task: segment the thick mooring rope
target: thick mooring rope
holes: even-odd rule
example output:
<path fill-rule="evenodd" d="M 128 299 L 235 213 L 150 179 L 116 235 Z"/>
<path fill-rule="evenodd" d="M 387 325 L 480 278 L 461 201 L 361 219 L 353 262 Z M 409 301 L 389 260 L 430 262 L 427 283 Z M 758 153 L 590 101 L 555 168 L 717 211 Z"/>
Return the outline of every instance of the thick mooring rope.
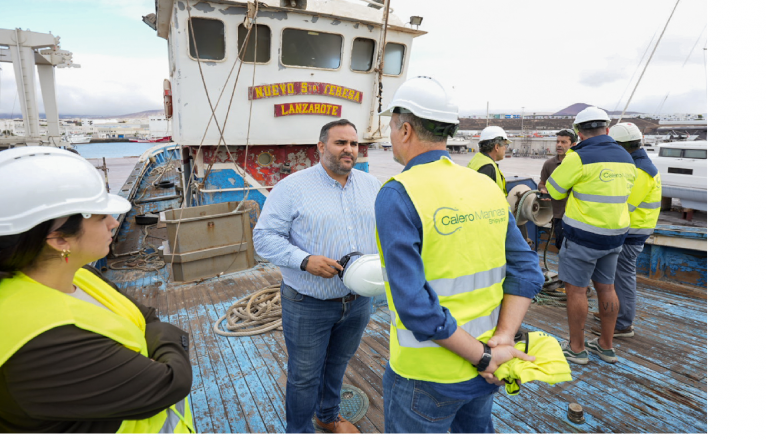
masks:
<path fill-rule="evenodd" d="M 214 326 L 214 333 L 224 336 L 252 336 L 268 332 L 275 329 L 282 331 L 282 318 L 280 288 L 280 284 L 273 284 L 249 296 L 236 301 L 227 311 L 224 316 L 218 319 Z M 225 331 L 219 326 L 226 319 Z"/>

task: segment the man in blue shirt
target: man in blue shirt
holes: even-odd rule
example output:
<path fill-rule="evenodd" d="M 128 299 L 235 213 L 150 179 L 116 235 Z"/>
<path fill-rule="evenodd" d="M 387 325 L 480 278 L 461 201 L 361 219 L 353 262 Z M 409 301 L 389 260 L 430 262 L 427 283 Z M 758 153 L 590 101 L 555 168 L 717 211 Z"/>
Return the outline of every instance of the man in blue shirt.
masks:
<path fill-rule="evenodd" d="M 316 414 L 316 423 L 323 430 L 336 433 L 359 433 L 358 429 L 339 414 L 340 392 L 344 373 L 349 361 L 357 349 L 370 316 L 370 299 L 350 292 L 336 275 L 343 269 L 337 261 L 346 254 L 356 251 L 366 254 L 376 253 L 374 214 L 374 200 L 381 183 L 370 174 L 354 169 L 358 153 L 358 140 L 355 126 L 346 119 L 327 123 L 322 129 L 317 146 L 321 163 L 291 175 L 279 182 L 270 193 L 253 233 L 255 249 L 259 255 L 280 267 L 283 278 L 281 289 L 284 336 L 288 353 L 288 373 L 286 393 L 286 409 L 287 433 L 313 433 L 312 415 Z"/>
<path fill-rule="evenodd" d="M 530 360 L 535 358 L 513 349 L 513 339 L 535 294 L 539 292 L 543 282 L 537 254 L 531 250 L 521 235 L 498 187 L 478 174 L 467 176 L 452 163 L 446 150 L 447 137 L 457 128 L 457 107 L 442 86 L 431 78 L 419 77 L 406 81 L 396 93 L 388 109 L 382 115 L 391 115 L 390 128 L 395 160 L 405 166 L 403 173 L 384 185 L 375 202 L 376 225 L 392 309 L 392 357 L 383 378 L 386 432 L 494 432 L 491 416 L 493 397 L 501 383 L 491 374 L 498 366 L 514 357 Z M 434 258 L 453 266 L 459 255 L 482 245 L 470 240 L 462 248 L 424 257 L 428 246 L 436 246 L 440 236 L 458 230 L 453 226 L 443 231 L 424 231 L 424 217 L 413 202 L 414 198 L 397 178 L 421 166 L 429 167 L 436 162 L 442 163 L 445 169 L 480 186 L 482 191 L 493 192 L 487 200 L 500 201 L 500 211 L 505 231 L 505 243 L 494 243 L 487 247 L 500 253 L 491 257 L 505 262 L 498 279 L 494 269 L 465 277 L 427 281 L 426 266 Z M 461 358 L 476 367 L 472 378 L 465 380 L 412 379 L 418 376 L 436 376 L 447 366 L 409 350 L 424 365 L 411 367 L 408 372 L 394 370 L 395 359 L 409 356 L 400 347 L 422 347 L 433 352 L 441 347 L 458 356 L 443 352 L 451 364 L 466 364 Z M 440 303 L 454 302 L 455 297 L 486 291 L 492 292 L 478 297 L 501 301 L 498 315 L 482 316 L 459 326 L 454 316 L 464 312 L 460 307 L 446 307 Z M 496 327 L 494 335 L 486 344 L 476 339 L 480 335 L 486 335 L 486 330 L 471 328 L 467 325 L 493 316 L 489 329 Z M 452 194 L 456 186 L 433 187 L 426 183 L 425 194 Z"/>

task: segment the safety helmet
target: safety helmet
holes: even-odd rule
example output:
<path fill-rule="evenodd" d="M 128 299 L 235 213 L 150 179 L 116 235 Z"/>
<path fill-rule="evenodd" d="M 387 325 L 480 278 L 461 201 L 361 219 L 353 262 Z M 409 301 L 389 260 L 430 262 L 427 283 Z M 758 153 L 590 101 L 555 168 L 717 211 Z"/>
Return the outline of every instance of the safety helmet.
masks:
<path fill-rule="evenodd" d="M 638 140 L 642 140 L 643 136 L 639 128 L 635 124 L 628 122 L 623 123 L 619 123 L 610 128 L 610 135 L 615 141 L 620 142 L 628 142 Z"/>
<path fill-rule="evenodd" d="M 586 108 L 578 113 L 575 118 L 573 125 L 575 129 L 587 129 L 608 126 L 611 120 L 605 111 L 594 106 Z"/>
<path fill-rule="evenodd" d="M 459 124 L 458 107 L 450 93 L 435 79 L 424 76 L 419 76 L 405 81 L 396 91 L 386 110 L 378 115 L 383 116 L 390 116 L 394 113 L 394 109 L 398 107 L 406 110 L 420 118 L 450 124 Z"/>
<path fill-rule="evenodd" d="M 509 140 L 505 130 L 498 126 L 489 126 L 482 130 L 480 137 L 480 142 L 486 140 L 491 140 L 501 136 L 505 140 Z"/>
<path fill-rule="evenodd" d="M 94 166 L 81 156 L 65 150 L 52 147 L 19 147 L 0 152 L 0 175 L 5 185 L 14 187 L 0 191 L 0 236 L 13 235 L 27 231 L 46 221 L 75 214 L 115 214 L 127 212 L 131 209 L 131 203 L 119 196 L 108 194 L 103 179 Z"/>
<path fill-rule="evenodd" d="M 353 292 L 362 296 L 369 297 L 385 294 L 385 287 L 383 279 L 383 273 L 379 255 L 377 254 L 362 254 L 357 251 L 343 257 L 339 262 L 345 269 L 338 274 L 347 288 Z M 348 265 L 348 261 L 353 255 L 362 255 L 357 259 Z"/>

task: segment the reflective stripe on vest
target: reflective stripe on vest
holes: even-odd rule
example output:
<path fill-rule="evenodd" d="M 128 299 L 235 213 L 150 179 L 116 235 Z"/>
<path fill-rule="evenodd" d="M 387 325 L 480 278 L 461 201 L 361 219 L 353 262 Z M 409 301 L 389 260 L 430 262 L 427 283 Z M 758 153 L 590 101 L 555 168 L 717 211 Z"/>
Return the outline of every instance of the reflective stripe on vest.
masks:
<path fill-rule="evenodd" d="M 18 272 L 10 278 L 0 280 L 0 335 L 0 366 L 29 341 L 52 328 L 69 325 L 104 336 L 144 356 L 149 356 L 144 333 L 146 324 L 140 311 L 132 302 L 88 270 L 80 269 L 75 273 L 74 284 L 106 307 L 106 309 L 47 287 Z M 186 428 L 194 422 L 187 398 L 184 402 L 183 416 L 168 423 L 170 410 L 163 411 L 150 418 L 139 420 L 124 420 L 117 433 L 159 433 L 167 423 L 172 424 L 174 432 L 194 432 Z"/>
<path fill-rule="evenodd" d="M 474 337 L 486 342 L 495 331 L 503 295 L 502 287 L 506 270 L 505 241 L 509 216 L 507 202 L 493 182 L 473 171 L 455 164 L 445 156 L 439 160 L 416 166 L 392 178 L 403 185 L 417 212 L 423 226 L 423 239 L 421 250 L 426 282 L 439 297 L 439 305 L 448 309 L 458 325 Z M 387 273 L 385 258 L 381 251 L 381 262 L 391 318 L 390 366 L 398 374 L 406 378 L 443 383 L 457 383 L 477 377 L 476 369 L 469 362 L 432 341 L 419 342 L 399 318 L 393 298 L 389 281 L 394 274 Z M 407 292 L 397 292 L 397 299 L 406 298 Z M 378 237 L 378 248 L 383 249 Z"/>
<path fill-rule="evenodd" d="M 478 317 L 459 326 L 473 337 L 478 339 L 484 333 L 494 329 L 498 320 L 501 306 L 494 309 L 490 315 Z M 397 336 L 400 345 L 404 347 L 420 348 L 429 347 L 441 347 L 433 341 L 418 341 L 411 331 L 403 329 L 397 329 Z"/>
<path fill-rule="evenodd" d="M 614 229 L 601 228 L 578 221 L 568 217 L 566 213 L 563 218 L 563 222 L 573 227 L 589 232 L 601 235 L 615 236 L 623 234 L 629 230 L 629 227 Z"/>
<path fill-rule="evenodd" d="M 467 165 L 467 167 L 474 170 L 478 172 L 480 168 L 486 165 L 492 165 L 495 170 L 495 182 L 500 188 L 503 192 L 506 197 L 508 195 L 506 187 L 506 181 L 502 173 L 499 168 L 498 164 L 492 159 L 483 153 L 479 152 L 471 159 Z"/>
<path fill-rule="evenodd" d="M 606 196 L 600 195 L 584 194 L 573 190 L 572 195 L 576 198 L 583 201 L 590 202 L 594 202 L 612 204 L 617 204 L 626 203 L 628 199 L 628 195 L 622 196 Z"/>

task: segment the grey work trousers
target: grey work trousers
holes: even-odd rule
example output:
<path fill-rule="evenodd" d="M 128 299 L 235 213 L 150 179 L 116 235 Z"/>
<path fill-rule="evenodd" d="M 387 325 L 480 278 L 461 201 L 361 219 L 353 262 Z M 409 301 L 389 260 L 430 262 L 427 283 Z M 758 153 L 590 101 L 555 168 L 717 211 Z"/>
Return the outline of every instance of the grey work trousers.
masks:
<path fill-rule="evenodd" d="M 619 312 L 615 328 L 621 330 L 629 328 L 633 323 L 636 311 L 636 266 L 637 258 L 644 248 L 644 243 L 637 245 L 624 244 L 618 258 L 614 282 L 615 290 L 620 303 Z"/>

